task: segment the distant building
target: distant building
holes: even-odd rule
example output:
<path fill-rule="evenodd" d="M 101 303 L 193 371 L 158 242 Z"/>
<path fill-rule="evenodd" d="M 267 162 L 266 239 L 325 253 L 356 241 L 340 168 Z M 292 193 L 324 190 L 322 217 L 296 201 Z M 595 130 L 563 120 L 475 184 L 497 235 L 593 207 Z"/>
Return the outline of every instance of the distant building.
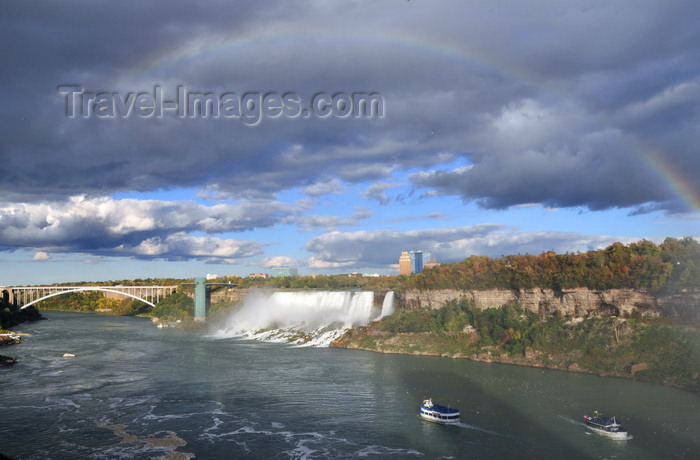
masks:
<path fill-rule="evenodd" d="M 297 268 L 293 267 L 285 266 L 287 267 L 275 267 L 271 269 L 271 277 L 293 277 L 298 276 L 298 272 Z"/>
<path fill-rule="evenodd" d="M 250 278 L 269 278 L 270 276 L 269 274 L 265 273 L 252 273 L 247 276 Z"/>
<path fill-rule="evenodd" d="M 402 252 L 399 262 L 399 268 L 400 274 L 407 274 L 405 275 L 420 273 L 424 270 L 426 261 L 432 261 L 431 269 L 433 267 L 438 263 L 431 259 L 431 253 L 428 251 L 415 250 L 413 251 L 408 251 Z"/>
<path fill-rule="evenodd" d="M 408 252 L 402 252 L 399 261 L 399 275 L 411 275 L 411 261 L 409 257 Z"/>
<path fill-rule="evenodd" d="M 212 280 L 220 277 L 219 276 L 218 274 L 207 274 L 206 276 L 206 280 Z"/>
<path fill-rule="evenodd" d="M 408 254 L 410 261 L 410 273 L 414 274 L 417 273 L 421 273 L 423 270 L 423 251 L 409 251 Z"/>
<path fill-rule="evenodd" d="M 424 264 L 424 270 L 432 269 L 433 268 L 442 265 L 434 259 L 430 259 L 429 261 Z"/>

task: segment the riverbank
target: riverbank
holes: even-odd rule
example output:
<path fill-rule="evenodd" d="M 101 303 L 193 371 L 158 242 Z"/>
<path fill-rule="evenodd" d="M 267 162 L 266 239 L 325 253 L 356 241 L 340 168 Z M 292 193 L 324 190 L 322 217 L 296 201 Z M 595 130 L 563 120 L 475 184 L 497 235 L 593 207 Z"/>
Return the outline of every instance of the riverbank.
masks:
<path fill-rule="evenodd" d="M 623 378 L 676 387 L 700 395 L 700 336 L 698 328 L 614 318 L 591 318 L 579 321 L 553 320 L 539 325 L 529 324 L 527 336 L 515 328 L 501 329 L 502 340 L 495 344 L 486 337 L 488 326 L 484 324 L 480 329 L 469 327 L 460 332 L 432 331 L 417 332 L 388 330 L 392 325 L 382 321 L 350 329 L 343 336 L 331 343 L 331 347 L 364 350 L 382 353 L 433 356 L 542 368 Z M 491 330 L 500 328 L 492 324 Z"/>
<path fill-rule="evenodd" d="M 8 345 L 12 345 L 21 343 L 21 338 L 17 335 L 11 332 L 4 329 L 0 328 L 0 346 Z M 0 366 L 7 366 L 15 364 L 17 362 L 14 358 L 0 354 Z"/>
<path fill-rule="evenodd" d="M 12 308 L 10 305 L 0 304 L 0 346 L 7 346 L 21 343 L 21 339 L 20 334 L 13 333 L 10 328 L 27 321 L 35 321 L 45 319 L 34 306 L 23 309 Z M 0 354 L 0 365 L 5 366 L 13 365 L 18 361 L 14 358 Z"/>

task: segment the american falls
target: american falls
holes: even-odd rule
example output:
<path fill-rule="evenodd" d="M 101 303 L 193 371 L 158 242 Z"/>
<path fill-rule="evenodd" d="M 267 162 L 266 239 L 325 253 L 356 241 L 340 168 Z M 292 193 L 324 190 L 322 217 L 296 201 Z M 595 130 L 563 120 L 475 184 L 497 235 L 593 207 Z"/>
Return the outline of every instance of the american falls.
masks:
<path fill-rule="evenodd" d="M 387 292 L 380 306 L 375 305 L 375 293 L 370 291 L 288 291 L 268 292 L 260 291 L 251 293 L 240 307 L 233 311 L 218 328 L 216 335 L 231 336 L 268 341 L 286 342 L 310 346 L 327 346 L 351 327 L 366 324 L 391 314 L 394 310 L 393 299 L 393 292 Z"/>

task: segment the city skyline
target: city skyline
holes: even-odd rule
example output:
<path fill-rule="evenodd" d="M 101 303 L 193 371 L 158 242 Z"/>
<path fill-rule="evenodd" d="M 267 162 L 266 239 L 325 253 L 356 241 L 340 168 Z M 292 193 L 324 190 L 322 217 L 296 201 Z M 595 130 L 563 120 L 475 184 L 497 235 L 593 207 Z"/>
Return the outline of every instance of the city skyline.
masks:
<path fill-rule="evenodd" d="M 270 1 L 251 4 L 164 2 L 6 4 L 3 8 L 0 84 L 0 285 L 149 278 L 188 278 L 213 273 L 244 276 L 292 266 L 300 275 L 351 273 L 398 274 L 400 252 L 420 248 L 442 263 L 483 255 L 581 252 L 646 239 L 659 243 L 666 237 L 700 237 L 700 159 L 696 143 L 700 129 L 700 32 L 695 24 L 700 5 L 692 1 L 638 3 L 634 1 L 561 3 L 422 1 L 354 2 Z"/>

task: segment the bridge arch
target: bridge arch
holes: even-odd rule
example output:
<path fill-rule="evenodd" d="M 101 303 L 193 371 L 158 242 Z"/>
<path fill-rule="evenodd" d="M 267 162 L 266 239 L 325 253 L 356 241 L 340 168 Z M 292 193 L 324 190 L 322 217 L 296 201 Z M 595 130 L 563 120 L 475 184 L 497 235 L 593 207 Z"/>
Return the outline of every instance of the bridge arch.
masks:
<path fill-rule="evenodd" d="M 151 307 L 155 307 L 155 304 L 141 297 L 125 292 L 105 287 L 82 287 L 80 288 L 66 290 L 49 294 L 23 305 L 20 309 L 24 309 L 41 301 L 56 296 L 60 295 L 74 292 L 93 291 L 98 291 L 115 293 L 126 296 L 130 297 L 143 302 L 151 306 Z"/>

